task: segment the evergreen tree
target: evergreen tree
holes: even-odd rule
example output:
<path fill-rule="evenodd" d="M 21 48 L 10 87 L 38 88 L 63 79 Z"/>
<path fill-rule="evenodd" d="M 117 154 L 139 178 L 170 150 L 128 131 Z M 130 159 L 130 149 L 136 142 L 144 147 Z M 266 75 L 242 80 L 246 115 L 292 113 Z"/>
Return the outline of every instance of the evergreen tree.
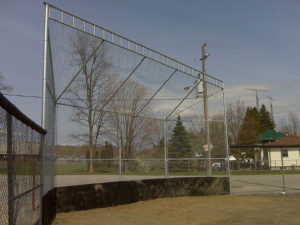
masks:
<path fill-rule="evenodd" d="M 111 143 L 110 145 L 110 143 L 106 141 L 105 144 L 104 148 L 101 152 L 101 158 L 104 159 L 112 159 L 113 157 L 113 147 Z"/>
<path fill-rule="evenodd" d="M 169 144 L 168 153 L 168 157 L 171 158 L 189 158 L 193 157 L 192 149 L 190 145 L 188 136 L 184 126 L 179 115 L 178 116 L 177 121 L 172 133 L 172 136 Z M 171 161 L 171 163 L 169 163 L 169 169 L 173 171 L 178 170 L 180 171 L 185 170 L 188 163 L 186 162 L 179 161 L 179 162 L 175 161 Z"/>
<path fill-rule="evenodd" d="M 260 126 L 259 119 L 259 113 L 255 107 L 253 108 L 247 107 L 243 123 L 238 136 L 238 144 L 248 145 L 253 144 L 255 143 L 256 139 L 256 138 L 259 134 L 259 124 Z M 248 148 L 250 149 L 244 149 L 247 155 L 247 157 L 253 157 L 254 153 L 252 148 Z"/>
<path fill-rule="evenodd" d="M 262 105 L 259 112 L 256 107 L 250 108 L 252 107 L 248 107 L 246 111 L 243 123 L 238 136 L 238 144 L 249 145 L 259 142 L 259 138 L 262 133 L 268 129 L 274 129 L 275 127 L 274 122 L 272 121 L 270 112 L 266 109 L 265 105 Z M 248 158 L 249 157 L 253 157 L 254 153 L 252 148 L 248 148 L 250 149 L 245 149 Z"/>
<path fill-rule="evenodd" d="M 272 131 L 275 127 L 275 125 L 273 121 L 272 122 L 271 113 L 266 109 L 265 105 L 262 105 L 259 113 L 260 119 L 260 128 L 259 130 L 260 134 L 261 134 L 267 130 L 268 129 L 272 129 Z"/>

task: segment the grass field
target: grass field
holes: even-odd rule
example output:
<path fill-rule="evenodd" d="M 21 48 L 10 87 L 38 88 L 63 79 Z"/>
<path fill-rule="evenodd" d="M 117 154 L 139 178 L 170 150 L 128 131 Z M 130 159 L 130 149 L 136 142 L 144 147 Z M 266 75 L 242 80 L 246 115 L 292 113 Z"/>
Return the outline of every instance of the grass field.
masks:
<path fill-rule="evenodd" d="M 14 164 L 15 174 L 18 175 L 30 175 L 34 174 L 39 175 L 40 173 L 40 164 L 39 162 L 27 161 L 15 161 Z M 0 162 L 0 174 L 3 175 L 7 175 L 7 162 L 2 162 L 4 161 Z"/>
<path fill-rule="evenodd" d="M 246 225 L 299 225 L 300 217 L 300 195 L 288 195 L 284 196 L 213 196 L 191 197 L 166 198 L 139 202 L 131 204 L 112 207 L 95 209 L 83 211 L 75 211 L 67 213 L 61 213 L 57 214 L 55 221 L 52 225 L 69 225 L 73 224 L 90 225 L 149 225 L 199 225 L 203 224 L 208 225 L 237 225 L 241 224 Z"/>
<path fill-rule="evenodd" d="M 55 175 L 91 175 L 88 171 L 88 164 L 85 162 L 68 161 L 70 162 L 57 162 L 55 168 Z M 164 168 L 158 166 L 154 166 L 146 167 L 139 166 L 132 169 L 127 170 L 129 171 L 123 171 L 122 174 L 125 175 L 162 176 L 166 175 L 165 174 Z M 238 170 L 231 171 L 232 175 L 279 175 L 283 172 L 281 170 L 251 170 L 242 169 Z M 96 166 L 93 174 L 98 175 L 102 175 L 117 174 L 119 173 L 118 166 L 111 163 L 111 166 L 99 165 L 97 168 Z M 192 176 L 205 176 L 206 174 L 205 169 L 200 170 L 194 169 L 196 168 L 192 168 L 187 171 L 169 171 L 169 176 L 181 176 L 185 175 Z M 227 172 L 225 168 L 221 169 L 212 169 L 213 176 L 226 176 Z M 284 171 L 285 174 L 300 174 L 300 170 L 294 170 L 290 169 Z"/>

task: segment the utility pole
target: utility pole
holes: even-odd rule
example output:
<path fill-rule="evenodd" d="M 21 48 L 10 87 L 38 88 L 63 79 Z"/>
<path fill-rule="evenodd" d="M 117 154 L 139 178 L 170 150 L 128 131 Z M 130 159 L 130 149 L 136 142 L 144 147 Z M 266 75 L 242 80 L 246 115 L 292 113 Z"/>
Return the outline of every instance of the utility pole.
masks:
<path fill-rule="evenodd" d="M 259 109 L 259 101 L 258 92 L 261 91 L 259 92 L 264 92 L 269 91 L 267 89 L 263 89 L 253 88 L 246 88 L 245 90 L 255 91 L 256 95 L 256 107 L 258 111 Z"/>
<path fill-rule="evenodd" d="M 204 43 L 204 44 L 202 47 L 202 58 L 200 59 L 202 62 L 203 81 L 203 90 L 204 106 L 204 110 L 205 128 L 206 133 L 205 137 L 207 148 L 207 175 L 208 177 L 212 176 L 211 154 L 210 137 L 210 133 L 208 117 L 208 101 L 207 90 L 207 86 L 206 79 L 207 81 L 206 74 L 206 59 L 209 55 L 210 54 L 206 54 L 206 43 Z"/>

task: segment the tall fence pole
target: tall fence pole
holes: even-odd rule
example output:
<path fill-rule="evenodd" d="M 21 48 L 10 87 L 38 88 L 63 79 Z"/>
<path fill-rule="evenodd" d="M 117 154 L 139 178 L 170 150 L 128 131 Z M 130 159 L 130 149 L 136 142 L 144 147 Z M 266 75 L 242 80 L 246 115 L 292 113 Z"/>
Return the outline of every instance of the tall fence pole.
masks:
<path fill-rule="evenodd" d="M 121 145 L 121 141 L 119 139 L 119 147 L 118 152 L 119 154 L 118 155 L 119 169 L 119 180 L 122 180 L 122 158 L 121 149 L 122 149 Z"/>
<path fill-rule="evenodd" d="M 122 132 L 121 129 L 118 129 L 117 132 L 117 140 L 119 148 L 118 151 L 119 149 L 119 157 L 118 155 L 119 161 L 119 179 L 121 182 L 122 178 L 122 148 L 121 133 Z M 121 126 L 120 123 L 121 125 L 120 120 L 120 116 L 121 115 L 117 114 L 118 118 L 118 122 L 119 126 Z"/>
<path fill-rule="evenodd" d="M 49 6 L 46 2 L 45 9 L 45 22 L 44 41 L 44 53 L 43 77 L 43 93 L 42 112 L 42 126 L 45 130 L 46 126 L 46 102 L 47 84 L 47 63 L 48 45 L 48 22 L 49 10 Z"/>
<path fill-rule="evenodd" d="M 223 84 L 223 101 L 224 117 L 224 124 L 225 140 L 226 155 L 227 161 L 227 169 L 229 184 L 229 189 L 230 195 L 232 194 L 231 189 L 231 173 L 230 168 L 229 151 L 228 136 L 227 119 L 226 106 L 225 99 L 224 86 L 224 82 Z"/>
<path fill-rule="evenodd" d="M 163 125 L 164 141 L 164 153 L 165 169 L 165 176 L 168 177 L 168 162 L 167 147 L 167 142 L 166 127 L 166 121 L 164 116 Z"/>
<path fill-rule="evenodd" d="M 10 225 L 14 225 L 14 180 L 13 182 L 14 176 L 14 168 L 12 142 L 12 114 L 11 116 L 8 112 L 7 114 L 7 156 L 8 180 L 8 224 Z"/>
<path fill-rule="evenodd" d="M 284 166 L 282 152 L 282 148 L 280 152 L 281 154 L 281 166 L 282 176 L 283 190 L 284 194 L 286 190 L 285 189 L 285 181 Z"/>
<path fill-rule="evenodd" d="M 45 7 L 45 16 L 44 44 L 44 49 L 43 68 L 43 73 L 42 88 L 43 86 L 42 95 L 42 120 L 41 122 L 42 128 L 46 129 L 46 110 L 47 104 L 46 100 L 47 96 L 47 64 L 48 44 L 48 24 L 49 10 L 49 6 L 46 2 Z M 41 201 L 44 194 L 45 189 L 44 184 L 44 176 L 41 176 L 40 181 L 42 184 L 43 185 L 41 189 Z M 41 158 L 41 164 L 42 170 L 44 173 L 44 160 L 45 155 L 46 154 L 42 153 Z M 41 218 L 42 216 L 42 201 L 41 204 L 40 208 L 41 214 Z"/>
<path fill-rule="evenodd" d="M 40 190 L 40 218 L 39 225 L 42 225 L 43 223 L 43 202 L 44 184 L 44 159 L 45 141 L 45 135 L 41 135 L 41 144 L 40 161 L 40 185 L 41 183 Z"/>

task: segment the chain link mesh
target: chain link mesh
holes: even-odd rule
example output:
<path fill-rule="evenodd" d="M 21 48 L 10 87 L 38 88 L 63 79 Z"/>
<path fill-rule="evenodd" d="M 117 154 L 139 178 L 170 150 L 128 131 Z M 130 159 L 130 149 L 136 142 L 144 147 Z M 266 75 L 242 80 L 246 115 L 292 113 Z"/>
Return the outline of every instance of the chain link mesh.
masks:
<path fill-rule="evenodd" d="M 213 175 L 220 175 L 227 176 L 228 166 L 225 159 L 227 155 L 224 107 L 223 92 L 223 82 L 207 74 L 205 74 L 207 94 L 203 93 L 204 79 L 202 72 L 160 53 L 57 8 L 49 4 L 48 33 L 46 68 L 46 75 L 47 85 L 43 88 L 46 92 L 46 109 L 44 110 L 45 126 L 48 132 L 46 139 L 45 162 L 45 193 L 53 187 L 54 165 L 55 153 L 57 157 L 55 164 L 55 175 L 90 175 L 94 174 L 103 175 L 151 175 L 164 176 L 169 174 L 176 176 L 205 176 L 208 165 L 213 167 Z M 187 148 L 188 153 L 171 156 L 170 151 L 175 127 L 179 114 L 185 128 L 187 139 L 191 146 Z M 210 143 L 205 143 L 205 125 L 210 127 Z M 213 146 L 211 155 L 205 154 L 203 146 L 207 144 Z M 208 115 L 204 115 L 204 97 L 208 96 Z M 182 152 L 187 150 L 177 142 L 175 151 Z"/>
<path fill-rule="evenodd" d="M 6 99 L 5 99 L 1 93 L 0 122 L 0 191 L 1 195 L 0 202 L 0 225 L 14 224 L 15 225 L 31 225 L 36 224 L 40 221 L 41 197 L 41 190 L 42 186 L 41 179 L 41 173 L 42 137 L 43 135 L 33 127 L 38 126 L 31 121 Z"/>
<path fill-rule="evenodd" d="M 7 225 L 8 223 L 8 179 L 7 174 L 8 176 L 7 159 L 7 136 L 6 132 L 7 126 L 6 111 L 1 108 L 0 109 L 0 145 L 1 143 L 0 150 L 0 191 L 1 195 L 0 202 L 0 215 L 1 213 L 0 220 L 0 225 Z"/>

